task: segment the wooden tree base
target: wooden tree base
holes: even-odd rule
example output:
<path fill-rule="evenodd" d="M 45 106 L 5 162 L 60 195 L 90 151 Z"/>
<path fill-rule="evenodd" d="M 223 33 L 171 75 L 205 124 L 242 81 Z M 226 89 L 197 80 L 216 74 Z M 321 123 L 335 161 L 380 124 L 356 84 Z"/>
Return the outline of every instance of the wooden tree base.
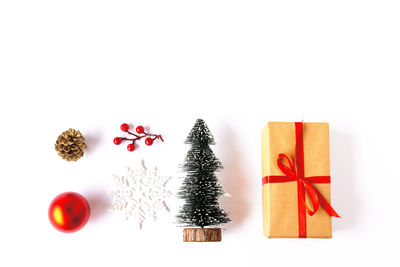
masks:
<path fill-rule="evenodd" d="M 220 242 L 222 237 L 221 234 L 221 229 L 219 228 L 184 228 L 183 231 L 183 241 L 186 242 Z"/>

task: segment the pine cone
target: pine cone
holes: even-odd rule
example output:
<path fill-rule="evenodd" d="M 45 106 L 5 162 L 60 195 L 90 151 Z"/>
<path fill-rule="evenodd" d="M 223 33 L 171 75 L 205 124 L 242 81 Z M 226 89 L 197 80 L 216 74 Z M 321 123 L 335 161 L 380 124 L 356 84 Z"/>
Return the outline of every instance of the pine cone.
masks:
<path fill-rule="evenodd" d="M 86 149 L 87 147 L 85 143 L 85 139 L 80 132 L 71 128 L 68 130 L 63 132 L 58 138 L 55 145 L 55 148 L 58 153 L 64 160 L 71 161 L 76 161 L 83 156 L 84 152 L 83 149 Z"/>

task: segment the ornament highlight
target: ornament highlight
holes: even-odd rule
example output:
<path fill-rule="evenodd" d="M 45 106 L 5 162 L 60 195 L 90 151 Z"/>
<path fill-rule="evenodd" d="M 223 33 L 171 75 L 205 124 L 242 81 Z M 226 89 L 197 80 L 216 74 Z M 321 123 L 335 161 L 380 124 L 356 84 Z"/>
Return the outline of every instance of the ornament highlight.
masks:
<path fill-rule="evenodd" d="M 50 222 L 54 228 L 62 232 L 69 233 L 75 232 L 79 230 L 86 225 L 90 216 L 90 207 L 87 200 L 81 195 L 77 193 L 73 192 L 65 192 L 55 197 L 51 203 L 48 210 L 48 215 Z"/>

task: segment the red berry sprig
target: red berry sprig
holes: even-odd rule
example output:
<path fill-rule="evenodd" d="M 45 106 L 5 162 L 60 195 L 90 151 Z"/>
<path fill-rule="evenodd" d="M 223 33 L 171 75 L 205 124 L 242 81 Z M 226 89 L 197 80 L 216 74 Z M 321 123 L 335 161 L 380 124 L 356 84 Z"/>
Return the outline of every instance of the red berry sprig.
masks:
<path fill-rule="evenodd" d="M 153 144 L 153 143 L 156 139 L 160 139 L 163 143 L 164 141 L 161 135 L 157 135 L 145 132 L 145 131 L 144 127 L 140 125 L 136 127 L 136 134 L 130 131 L 129 130 L 129 125 L 125 123 L 122 123 L 120 127 L 123 132 L 127 132 L 128 134 L 133 136 L 133 138 L 121 137 L 115 137 L 113 141 L 115 145 L 120 145 L 124 140 L 133 141 L 127 146 L 127 150 L 131 152 L 135 150 L 135 142 L 145 137 L 147 137 L 145 140 L 145 144 L 149 146 Z"/>

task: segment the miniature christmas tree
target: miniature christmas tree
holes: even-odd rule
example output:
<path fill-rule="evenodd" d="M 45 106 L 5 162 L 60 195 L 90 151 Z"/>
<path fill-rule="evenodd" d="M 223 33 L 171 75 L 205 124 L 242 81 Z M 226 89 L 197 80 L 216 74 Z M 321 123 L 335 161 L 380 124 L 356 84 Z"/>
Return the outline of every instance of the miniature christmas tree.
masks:
<path fill-rule="evenodd" d="M 184 226 L 195 227 L 201 228 L 184 228 L 184 241 L 204 242 L 221 240 L 221 228 L 204 228 L 211 226 L 216 226 L 221 224 L 231 222 L 226 212 L 220 208 L 218 201 L 219 197 L 225 194 L 223 189 L 216 176 L 216 172 L 222 169 L 222 165 L 209 146 L 215 144 L 213 137 L 204 121 L 198 118 L 185 143 L 191 145 L 183 165 L 183 170 L 187 173 L 182 186 L 177 196 L 185 201 L 185 202 L 177 216 L 178 223 Z"/>

